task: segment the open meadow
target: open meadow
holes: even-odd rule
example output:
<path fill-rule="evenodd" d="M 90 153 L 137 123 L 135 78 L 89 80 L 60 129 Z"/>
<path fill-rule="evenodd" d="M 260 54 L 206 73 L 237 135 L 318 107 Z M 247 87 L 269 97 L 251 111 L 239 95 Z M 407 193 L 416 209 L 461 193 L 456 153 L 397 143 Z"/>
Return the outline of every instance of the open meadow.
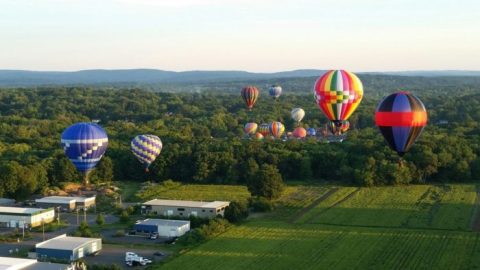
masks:
<path fill-rule="evenodd" d="M 303 186 L 289 187 L 278 201 L 279 205 L 273 212 L 252 217 L 242 224 L 232 228 L 218 237 L 190 250 L 182 252 L 179 256 L 161 266 L 161 269 L 480 269 L 480 233 L 471 231 L 470 225 L 472 221 L 477 193 L 475 185 L 418 185 L 411 186 L 363 188 L 349 187 L 311 187 Z"/>

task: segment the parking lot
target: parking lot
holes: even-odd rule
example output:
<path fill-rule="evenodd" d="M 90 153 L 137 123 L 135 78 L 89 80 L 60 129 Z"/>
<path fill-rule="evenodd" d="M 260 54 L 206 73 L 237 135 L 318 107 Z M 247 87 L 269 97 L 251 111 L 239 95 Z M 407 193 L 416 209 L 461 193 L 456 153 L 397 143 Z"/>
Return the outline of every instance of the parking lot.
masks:
<path fill-rule="evenodd" d="M 130 248 L 115 245 L 103 245 L 102 250 L 99 255 L 86 257 L 85 259 L 88 264 L 116 264 L 126 269 L 132 269 L 125 264 L 125 252 L 133 252 L 145 258 L 152 260 L 153 262 L 157 262 L 162 260 L 167 256 L 157 256 L 153 254 L 159 250 L 150 249 Z M 142 267 L 135 267 L 140 269 L 144 267 Z"/>

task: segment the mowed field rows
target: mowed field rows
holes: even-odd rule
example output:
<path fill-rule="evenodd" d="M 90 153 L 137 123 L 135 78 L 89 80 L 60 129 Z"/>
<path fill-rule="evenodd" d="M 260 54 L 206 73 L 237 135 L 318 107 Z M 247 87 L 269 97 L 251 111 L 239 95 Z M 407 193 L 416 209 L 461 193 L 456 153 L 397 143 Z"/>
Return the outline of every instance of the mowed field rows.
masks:
<path fill-rule="evenodd" d="M 278 202 L 284 204 L 273 212 L 266 215 L 251 219 L 242 225 L 234 227 L 218 237 L 186 252 L 162 266 L 161 269 L 352 269 L 480 269 L 480 234 L 468 230 L 471 218 L 476 194 L 474 185 L 449 185 L 443 186 L 423 185 L 421 186 L 363 188 L 345 187 L 291 187 Z M 317 200 L 332 188 L 336 190 L 327 197 Z M 306 213 L 302 213 L 302 208 L 310 209 Z"/>
<path fill-rule="evenodd" d="M 418 186 L 383 187 L 361 188 L 347 199 L 331 208 L 328 208 L 338 201 L 345 193 L 345 197 L 352 192 L 352 188 L 343 188 L 334 196 L 316 206 L 309 214 L 310 218 L 302 220 L 307 223 L 315 223 L 345 225 L 391 227 L 428 228 L 435 229 L 469 230 L 476 197 L 476 189 L 474 185 L 448 185 L 442 186 L 420 185 Z"/>

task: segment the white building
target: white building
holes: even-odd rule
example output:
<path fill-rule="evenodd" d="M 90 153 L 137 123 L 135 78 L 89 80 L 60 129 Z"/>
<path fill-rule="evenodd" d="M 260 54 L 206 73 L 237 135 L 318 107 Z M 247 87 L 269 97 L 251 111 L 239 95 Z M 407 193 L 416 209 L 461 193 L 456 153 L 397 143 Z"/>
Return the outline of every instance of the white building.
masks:
<path fill-rule="evenodd" d="M 25 227 L 34 227 L 42 225 L 42 223 L 49 223 L 55 219 L 55 214 L 54 209 L 27 208 L 16 207 L 0 207 L 0 227 L 20 228 Z"/>
<path fill-rule="evenodd" d="M 49 263 L 43 262 L 38 262 L 37 260 L 31 259 L 16 258 L 8 257 L 0 257 L 0 270 L 73 270 L 72 266 L 64 264 Z"/>
<path fill-rule="evenodd" d="M 61 211 L 72 211 L 78 208 L 80 209 L 89 208 L 95 205 L 96 200 L 95 196 L 93 197 L 81 197 L 59 196 L 50 196 L 35 200 L 37 206 L 45 208 L 52 207 L 56 208 L 59 207 Z"/>
<path fill-rule="evenodd" d="M 161 237 L 178 237 L 183 235 L 190 230 L 190 221 L 186 220 L 179 220 L 157 219 L 146 219 L 142 221 L 137 221 L 133 228 L 138 232 L 145 233 L 157 233 Z"/>

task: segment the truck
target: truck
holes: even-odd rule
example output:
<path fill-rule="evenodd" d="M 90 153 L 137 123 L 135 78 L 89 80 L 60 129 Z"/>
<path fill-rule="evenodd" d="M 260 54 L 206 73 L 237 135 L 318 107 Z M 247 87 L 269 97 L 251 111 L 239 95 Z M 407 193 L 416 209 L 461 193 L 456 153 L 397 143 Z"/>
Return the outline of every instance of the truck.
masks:
<path fill-rule="evenodd" d="M 148 264 L 152 263 L 152 261 L 146 258 L 144 258 L 133 252 L 126 252 L 125 257 L 125 261 L 126 265 L 130 266 L 134 266 L 139 265 L 144 266 Z"/>

